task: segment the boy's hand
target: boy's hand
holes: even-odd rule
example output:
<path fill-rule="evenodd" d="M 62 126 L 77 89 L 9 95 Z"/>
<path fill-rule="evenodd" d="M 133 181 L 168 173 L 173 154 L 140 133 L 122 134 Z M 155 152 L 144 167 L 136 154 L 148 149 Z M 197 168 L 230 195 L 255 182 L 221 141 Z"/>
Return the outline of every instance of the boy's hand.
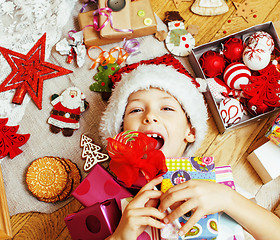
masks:
<path fill-rule="evenodd" d="M 116 230 L 112 236 L 106 239 L 109 240 L 117 239 L 120 240 L 136 240 L 139 235 L 144 231 L 147 226 L 151 226 L 159 229 L 164 227 L 164 224 L 156 219 L 162 219 L 167 215 L 157 210 L 156 206 L 160 197 L 161 197 L 162 193 L 161 191 L 153 190 L 155 186 L 162 182 L 162 177 L 154 179 L 145 185 L 128 205 L 125 209 L 119 224 Z"/>
<path fill-rule="evenodd" d="M 204 215 L 213 214 L 222 211 L 226 208 L 229 197 L 228 193 L 230 188 L 224 185 L 212 182 L 201 180 L 191 180 L 177 185 L 171 188 L 163 194 L 160 198 L 160 204 L 158 209 L 163 213 L 169 206 L 173 211 L 163 219 L 166 224 L 172 222 L 176 219 L 190 211 L 192 211 L 192 215 L 186 224 L 180 229 L 179 234 L 181 236 L 187 233 Z"/>

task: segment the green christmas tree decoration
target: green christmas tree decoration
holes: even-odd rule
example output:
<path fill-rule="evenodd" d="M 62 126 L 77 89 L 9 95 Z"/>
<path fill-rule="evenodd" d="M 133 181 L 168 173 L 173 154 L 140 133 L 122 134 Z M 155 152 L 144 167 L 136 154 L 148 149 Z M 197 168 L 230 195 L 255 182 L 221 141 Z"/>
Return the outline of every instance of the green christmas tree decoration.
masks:
<path fill-rule="evenodd" d="M 112 64 L 108 64 L 105 66 L 99 65 L 98 68 L 98 74 L 97 72 L 94 76 L 94 80 L 95 78 L 96 82 L 90 85 L 90 89 L 91 91 L 100 92 L 111 92 L 112 87 L 112 83 L 109 77 L 110 76 L 111 76 L 121 68 L 119 66 L 116 62 Z"/>

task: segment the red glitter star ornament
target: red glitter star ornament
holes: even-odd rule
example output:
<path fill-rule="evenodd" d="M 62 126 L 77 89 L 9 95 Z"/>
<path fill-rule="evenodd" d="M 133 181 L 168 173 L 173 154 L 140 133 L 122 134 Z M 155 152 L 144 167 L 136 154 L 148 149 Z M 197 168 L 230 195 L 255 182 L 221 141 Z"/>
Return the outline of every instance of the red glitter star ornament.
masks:
<path fill-rule="evenodd" d="M 72 71 L 66 69 L 45 61 L 45 54 L 46 32 L 37 42 L 26 55 L 19 53 L 13 51 L 2 47 L 0 47 L 0 51 L 9 64 L 12 69 L 11 73 L 8 76 L 2 83 L 0 86 L 0 92 L 2 92 L 13 89 L 16 89 L 12 102 L 16 104 L 22 104 L 24 98 L 26 93 L 28 92 L 32 99 L 39 109 L 42 109 L 42 103 L 43 81 L 51 78 L 60 76 L 71 73 Z"/>

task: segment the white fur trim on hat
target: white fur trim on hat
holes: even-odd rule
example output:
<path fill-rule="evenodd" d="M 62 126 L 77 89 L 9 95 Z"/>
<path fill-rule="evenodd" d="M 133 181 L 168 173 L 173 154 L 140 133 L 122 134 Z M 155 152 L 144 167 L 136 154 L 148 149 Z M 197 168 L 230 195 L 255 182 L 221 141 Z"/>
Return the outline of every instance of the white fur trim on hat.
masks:
<path fill-rule="evenodd" d="M 162 65 L 153 65 L 140 65 L 135 69 L 128 73 L 123 73 L 121 81 L 117 83 L 116 87 L 114 88 L 107 107 L 101 120 L 100 127 L 100 133 L 103 143 L 107 145 L 106 139 L 109 137 L 113 137 L 121 132 L 121 128 L 128 99 L 131 93 L 144 89 L 148 89 L 152 87 L 161 89 L 167 92 L 176 98 L 183 108 L 188 116 L 192 125 L 195 130 L 196 139 L 194 143 L 189 144 L 183 155 L 184 157 L 193 155 L 204 139 L 207 129 L 207 123 L 208 115 L 206 106 L 202 95 L 191 81 L 189 77 L 184 74 L 180 73 L 171 66 Z"/>

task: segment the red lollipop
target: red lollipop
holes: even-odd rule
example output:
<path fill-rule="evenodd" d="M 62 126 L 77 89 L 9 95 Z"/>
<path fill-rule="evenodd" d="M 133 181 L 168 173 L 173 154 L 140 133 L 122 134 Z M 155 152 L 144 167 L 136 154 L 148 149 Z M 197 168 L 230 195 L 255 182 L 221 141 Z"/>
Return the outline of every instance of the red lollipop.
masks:
<path fill-rule="evenodd" d="M 206 52 L 200 57 L 199 61 L 203 71 L 206 76 L 212 78 L 222 74 L 225 67 L 225 60 L 223 56 L 217 52 L 210 50 Z"/>
<path fill-rule="evenodd" d="M 224 48 L 223 53 L 225 58 L 230 62 L 236 62 L 241 61 L 244 48 L 243 44 L 241 39 L 237 38 L 229 38 L 224 44 Z"/>

